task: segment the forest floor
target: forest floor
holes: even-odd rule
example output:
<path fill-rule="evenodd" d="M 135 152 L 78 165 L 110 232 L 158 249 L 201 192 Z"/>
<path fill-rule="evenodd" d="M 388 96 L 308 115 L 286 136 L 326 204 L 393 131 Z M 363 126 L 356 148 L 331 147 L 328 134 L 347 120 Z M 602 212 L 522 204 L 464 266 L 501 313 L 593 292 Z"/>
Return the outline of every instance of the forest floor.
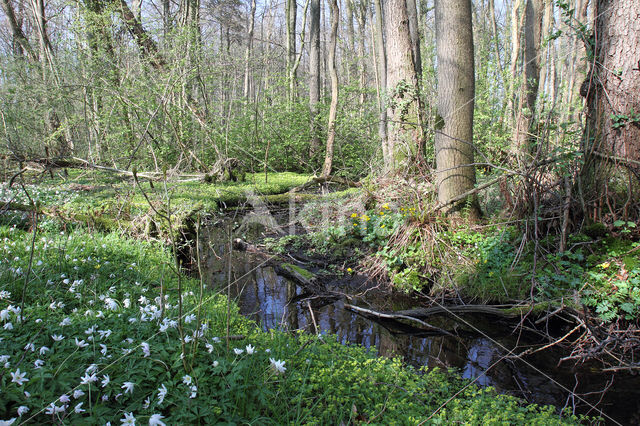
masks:
<path fill-rule="evenodd" d="M 0 200 L 44 213 L 37 219 L 30 211 L 2 212 L 0 227 L 2 257 L 0 271 L 0 296 L 3 373 L 0 383 L 3 401 L 0 419 L 41 422 L 47 421 L 101 423 L 134 417 L 140 422 L 161 418 L 170 423 L 190 423 L 204 417 L 221 421 L 281 423 L 356 423 L 360 422 L 414 424 L 424 420 L 440 423 L 501 421 L 537 424 L 575 423 L 576 417 L 558 417 L 554 409 L 529 406 L 515 398 L 480 389 L 452 374 L 439 371 L 418 372 L 396 360 L 380 358 L 360 347 L 343 346 L 328 337 L 260 331 L 254 323 L 239 316 L 237 307 L 222 295 L 204 290 L 204 283 L 180 274 L 170 243 L 180 227 L 186 227 L 194 212 L 211 212 L 252 201 L 254 194 L 262 194 L 262 202 L 290 202 L 288 191 L 309 181 L 308 175 L 272 174 L 265 185 L 260 175 L 243 183 L 206 184 L 195 181 L 150 184 L 74 172 L 71 177 L 26 184 L 1 185 Z M 325 218 L 352 212 L 331 226 L 321 223 L 319 198 L 313 194 L 292 197 L 310 207 L 298 217 L 309 227 L 306 234 L 263 241 L 270 250 L 286 252 L 294 247 L 341 263 L 331 269 L 333 273 L 374 272 L 381 264 L 372 255 L 387 247 L 381 242 L 398 235 L 399 224 L 416 215 L 412 206 L 358 204 L 355 190 L 346 190 L 346 197 L 329 197 L 337 208 Z M 410 264 L 410 255 L 387 252 L 385 265 Z M 425 278 L 415 267 L 397 287 L 406 288 Z M 481 266 L 494 261 L 495 252 L 490 251 L 474 263 Z M 387 269 L 392 280 L 405 269 Z M 176 217 L 172 224 L 161 225 L 161 218 Z M 485 247 L 466 238 L 462 244 Z"/>

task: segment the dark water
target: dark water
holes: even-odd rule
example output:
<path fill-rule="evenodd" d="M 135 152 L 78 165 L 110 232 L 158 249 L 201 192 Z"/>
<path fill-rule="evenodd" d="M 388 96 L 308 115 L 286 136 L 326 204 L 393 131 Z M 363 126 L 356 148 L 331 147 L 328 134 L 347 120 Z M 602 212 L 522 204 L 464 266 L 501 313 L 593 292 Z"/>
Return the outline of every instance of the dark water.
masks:
<path fill-rule="evenodd" d="M 417 366 L 456 368 L 463 377 L 473 379 L 481 386 L 492 386 L 499 390 L 538 404 L 552 404 L 560 408 L 567 407 L 579 413 L 604 416 L 609 424 L 640 424 L 640 381 L 638 376 L 620 375 L 613 376 L 595 371 L 586 366 L 576 369 L 568 365 L 557 365 L 559 359 L 567 354 L 552 350 L 547 350 L 526 358 L 526 362 L 507 355 L 520 353 L 532 345 L 541 345 L 539 339 L 513 333 L 513 326 L 484 316 L 467 314 L 459 318 L 435 317 L 428 319 L 434 325 L 458 333 L 462 338 L 426 335 L 403 329 L 394 324 L 370 320 L 345 309 L 341 300 L 326 300 L 304 297 L 303 289 L 287 279 L 278 275 L 272 266 L 267 266 L 263 255 L 234 251 L 230 260 L 226 251 L 229 227 L 215 226 L 209 228 L 202 242 L 203 252 L 201 262 L 207 282 L 214 288 L 225 288 L 229 278 L 227 265 L 231 265 L 231 295 L 239 304 L 242 314 L 256 320 L 263 329 L 302 330 L 312 333 L 333 334 L 342 344 L 360 344 L 384 356 L 400 356 L 407 363 Z M 353 282 L 345 284 L 341 290 L 352 298 L 349 303 L 371 309 L 384 311 L 406 309 L 415 305 L 417 301 L 400 297 L 393 297 L 378 291 L 363 291 L 364 277 L 354 277 Z M 599 391 L 609 386 L 604 396 Z"/>

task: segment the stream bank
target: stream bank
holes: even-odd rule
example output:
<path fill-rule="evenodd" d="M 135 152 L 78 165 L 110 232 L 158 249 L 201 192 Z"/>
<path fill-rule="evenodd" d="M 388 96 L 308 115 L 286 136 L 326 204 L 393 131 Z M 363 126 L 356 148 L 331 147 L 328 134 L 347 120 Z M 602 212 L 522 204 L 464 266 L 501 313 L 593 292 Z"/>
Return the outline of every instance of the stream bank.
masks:
<path fill-rule="evenodd" d="M 265 236 L 274 235 L 264 224 L 247 228 L 242 212 L 233 211 L 234 218 L 227 217 L 205 226 L 199 245 L 204 248 L 200 260 L 205 282 L 213 290 L 227 290 L 227 284 L 231 283 L 229 294 L 237 304 L 242 314 L 256 321 L 264 331 L 275 329 L 290 332 L 303 331 L 307 333 L 331 336 L 344 345 L 360 345 L 384 357 L 399 357 L 404 363 L 417 367 L 453 369 L 463 377 L 483 387 L 490 386 L 502 393 L 506 393 L 540 405 L 548 404 L 582 414 L 609 416 L 607 423 L 633 424 L 640 421 L 640 379 L 630 374 L 601 374 L 592 363 L 574 366 L 558 361 L 568 353 L 560 348 L 552 347 L 521 358 L 517 356 L 528 350 L 533 351 L 545 345 L 540 336 L 518 327 L 518 320 L 476 313 L 446 313 L 426 319 L 432 330 L 413 323 L 382 318 L 355 312 L 350 306 L 375 312 L 390 312 L 405 311 L 433 304 L 433 299 L 391 291 L 385 283 L 376 282 L 361 274 L 334 274 L 317 266 L 323 262 L 318 259 L 306 259 L 298 253 L 269 253 L 259 243 Z M 291 222 L 285 211 L 275 217 L 281 228 Z"/>

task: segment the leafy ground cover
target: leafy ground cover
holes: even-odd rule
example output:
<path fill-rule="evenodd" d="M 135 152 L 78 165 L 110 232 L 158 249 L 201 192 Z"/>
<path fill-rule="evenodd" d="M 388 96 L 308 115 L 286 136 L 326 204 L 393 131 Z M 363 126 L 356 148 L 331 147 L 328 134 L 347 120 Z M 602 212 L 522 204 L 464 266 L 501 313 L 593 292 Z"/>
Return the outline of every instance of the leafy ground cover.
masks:
<path fill-rule="evenodd" d="M 559 236 L 550 236 L 538 242 L 539 255 L 534 259 L 535 241 L 523 241 L 523 233 L 514 224 L 492 223 L 469 224 L 423 217 L 416 207 L 381 202 L 366 209 L 354 209 L 333 220 L 330 225 L 304 235 L 287 236 L 277 240 L 267 240 L 267 247 L 281 253 L 304 250 L 309 256 L 323 256 L 343 265 L 337 273 L 357 272 L 382 275 L 391 282 L 395 290 L 429 292 L 434 295 L 451 293 L 477 303 L 509 303 L 532 300 L 541 306 L 558 305 L 591 308 L 595 316 L 606 322 L 619 321 L 636 322 L 640 317 L 640 263 L 639 258 L 640 240 L 635 223 L 621 221 L 597 227 L 601 232 L 576 233 L 568 236 L 567 250 L 558 253 Z"/>
<path fill-rule="evenodd" d="M 214 212 L 225 206 L 234 206 L 247 201 L 248 197 L 262 197 L 281 194 L 310 180 L 309 175 L 286 172 L 269 174 L 266 183 L 264 174 L 247 174 L 244 181 L 208 183 L 196 178 L 164 182 L 154 182 L 141 178 L 139 186 L 135 185 L 133 179 L 95 171 L 70 170 L 69 176 L 40 177 L 33 180 L 33 184 L 25 186 L 29 195 L 16 183 L 10 189 L 7 184 L 0 185 L 0 201 L 10 201 L 24 205 L 30 205 L 32 199 L 43 208 L 56 209 L 60 215 L 103 217 L 107 220 L 130 220 L 150 212 L 149 201 L 162 210 L 169 199 L 175 215 L 199 209 L 208 212 Z M 149 198 L 148 202 L 144 194 Z"/>
<path fill-rule="evenodd" d="M 96 234 L 79 228 L 63 230 L 52 225 L 34 234 L 6 224 L 0 227 L 0 419 L 5 422 L 48 424 L 133 424 L 256 423 L 265 424 L 346 423 L 415 424 L 427 419 L 434 424 L 460 422 L 472 424 L 514 422 L 533 424 L 577 423 L 577 417 L 560 418 L 553 408 L 529 406 L 512 397 L 496 395 L 491 389 L 481 390 L 443 371 L 419 372 L 405 366 L 400 361 L 380 358 L 360 347 L 339 345 L 333 336 L 292 335 L 277 331 L 264 332 L 238 314 L 236 307 L 214 291 L 204 291 L 200 282 L 175 275 L 172 253 L 158 243 L 133 240 L 116 233 Z"/>

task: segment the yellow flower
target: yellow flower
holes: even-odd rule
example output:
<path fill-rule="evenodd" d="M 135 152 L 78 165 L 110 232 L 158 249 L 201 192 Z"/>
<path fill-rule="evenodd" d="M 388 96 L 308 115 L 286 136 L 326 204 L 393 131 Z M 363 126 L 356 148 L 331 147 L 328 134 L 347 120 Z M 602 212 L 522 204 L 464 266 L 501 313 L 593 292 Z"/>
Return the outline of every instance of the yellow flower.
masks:
<path fill-rule="evenodd" d="M 352 268 L 347 268 L 347 272 L 350 273 L 352 272 Z"/>
<path fill-rule="evenodd" d="M 367 216 L 366 214 L 362 216 L 362 220 L 367 221 L 371 220 L 370 219 L 369 216 Z"/>
<path fill-rule="evenodd" d="M 358 216 L 358 214 L 356 213 L 352 213 L 351 218 L 357 218 Z"/>
<path fill-rule="evenodd" d="M 609 268 L 610 264 L 610 262 L 605 262 L 598 265 L 598 266 L 602 268 L 603 269 L 605 269 Z"/>
<path fill-rule="evenodd" d="M 384 216 L 384 212 L 380 212 L 380 216 Z"/>
<path fill-rule="evenodd" d="M 386 203 L 382 205 L 382 208 L 385 209 L 389 209 L 389 205 Z"/>
<path fill-rule="evenodd" d="M 354 224 L 352 225 L 357 227 L 359 225 L 356 223 L 352 223 Z"/>
<path fill-rule="evenodd" d="M 383 224 L 382 223 L 381 228 L 384 228 L 385 226 L 385 224 Z"/>

